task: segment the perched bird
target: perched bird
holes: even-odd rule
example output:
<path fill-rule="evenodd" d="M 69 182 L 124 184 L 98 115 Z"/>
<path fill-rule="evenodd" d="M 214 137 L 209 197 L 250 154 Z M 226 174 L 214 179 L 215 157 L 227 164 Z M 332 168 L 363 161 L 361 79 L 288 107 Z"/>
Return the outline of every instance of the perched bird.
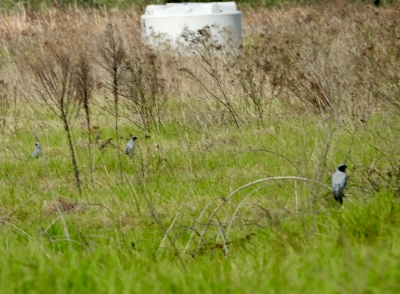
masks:
<path fill-rule="evenodd" d="M 107 146 L 111 144 L 111 142 L 112 138 L 110 138 L 102 142 L 99 146 L 99 150 L 103 151 Z"/>
<path fill-rule="evenodd" d="M 42 152 L 40 143 L 38 142 L 36 142 L 35 145 L 36 146 L 34 150 L 31 154 L 30 156 L 33 158 L 39 157 L 40 156 Z"/>
<path fill-rule="evenodd" d="M 133 136 L 128 142 L 126 146 L 126 150 L 125 148 L 126 153 L 129 157 L 133 157 L 134 147 L 135 147 L 135 143 L 134 141 L 138 139 L 136 136 Z"/>
<path fill-rule="evenodd" d="M 379 0 L 374 0 L 372 1 L 374 5 L 378 7 L 379 5 L 380 7 L 381 1 Z M 368 0 L 362 0 L 362 2 L 366 2 Z"/>
<path fill-rule="evenodd" d="M 338 168 L 332 175 L 332 191 L 334 195 L 334 199 L 342 205 L 344 196 L 343 192 L 345 188 L 347 181 L 347 176 L 344 170 L 348 167 L 344 164 L 340 164 Z"/>
<path fill-rule="evenodd" d="M 100 131 L 102 130 L 97 130 L 94 136 L 94 144 L 96 145 L 98 144 L 101 137 L 100 137 L 102 132 Z"/>

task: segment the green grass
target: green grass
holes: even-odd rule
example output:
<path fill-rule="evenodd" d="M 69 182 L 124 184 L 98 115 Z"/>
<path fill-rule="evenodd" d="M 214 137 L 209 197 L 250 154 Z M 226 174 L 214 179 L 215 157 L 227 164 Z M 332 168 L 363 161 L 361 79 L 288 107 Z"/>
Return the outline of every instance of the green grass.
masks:
<path fill-rule="evenodd" d="M 203 70 L 206 62 L 177 52 L 159 52 L 159 80 L 155 83 L 146 64 L 153 59 L 147 47 L 136 42 L 140 35 L 139 10 L 104 13 L 99 11 L 50 9 L 34 14 L 4 14 L 4 50 L 0 81 L 0 293 L 342 293 L 397 293 L 399 275 L 400 173 L 399 167 L 398 76 L 396 40 L 391 32 L 398 20 L 396 6 L 379 8 L 337 2 L 320 6 L 245 12 L 246 40 L 240 56 L 224 61 L 217 54 L 210 60 L 221 76 Z M 37 55 L 60 66 L 57 53 L 69 49 L 74 61 L 84 52 L 89 55 L 96 85 L 91 106 L 91 125 L 101 128 L 101 142 L 111 139 L 112 144 L 102 150 L 92 142 L 93 185 L 90 178 L 86 126 L 83 112 L 71 115 L 70 124 L 82 187 L 81 196 L 76 187 L 64 125 L 37 96 L 43 88 L 31 68 Z M 155 86 L 157 99 L 168 93 L 169 100 L 160 115 L 161 123 L 146 133 L 130 122 L 140 122 L 137 114 L 122 104 L 130 102 L 121 97 L 119 125 L 120 147 L 116 148 L 115 118 L 104 109 L 115 109 L 108 89 L 110 76 L 105 71 L 98 48 L 104 48 L 103 34 L 111 19 L 119 20 L 128 60 L 140 61 L 146 97 L 151 97 Z M 330 186 L 331 173 L 344 161 L 349 168 L 343 208 L 334 203 Z M 253 110 L 248 90 L 263 98 L 264 116 L 262 122 Z M 134 159 L 127 158 L 123 150 L 130 134 L 138 137 Z M 37 138 L 41 141 L 44 155 L 37 159 L 29 158 Z M 196 75 L 215 96 L 210 95 L 191 78 L 188 71 Z M 228 101 L 240 122 L 236 127 L 226 105 Z M 121 154 L 123 175 L 121 179 L 117 153 Z M 223 84 L 219 91 L 215 85 L 221 77 Z M 80 64 L 74 64 L 70 73 L 74 73 Z"/>
<path fill-rule="evenodd" d="M 219 254 L 201 256 L 195 260 L 184 258 L 187 269 L 186 273 L 168 254 L 155 256 L 152 252 L 152 241 L 156 241 L 158 233 L 147 232 L 158 229 L 149 227 L 141 236 L 147 239 L 134 250 L 123 240 L 118 244 L 104 240 L 97 240 L 90 250 L 83 250 L 78 246 L 73 245 L 70 252 L 65 244 L 48 245 L 45 239 L 38 237 L 30 241 L 23 238 L 2 238 L 2 281 L 12 281 L 18 275 L 18 283 L 4 283 L 2 289 L 3 293 L 34 292 L 40 293 L 49 291 L 61 293 L 95 291 L 101 292 L 130 293 L 154 292 L 161 293 L 225 292 L 260 293 L 315 291 L 326 293 L 349 292 L 355 293 L 376 292 L 395 293 L 399 274 L 399 229 L 390 221 L 394 213 L 399 213 L 398 205 L 383 198 L 369 205 L 363 205 L 354 211 L 349 210 L 326 215 L 317 219 L 317 231 L 305 239 L 302 225 L 284 222 L 280 228 L 259 229 L 254 241 L 239 249 L 228 260 Z M 368 227 L 361 221 L 379 215 L 382 223 L 375 230 Z M 372 233 L 367 237 L 358 233 L 368 231 Z M 4 234 L 12 234 L 12 230 L 5 229 Z M 129 237 L 134 237 L 135 233 L 130 233 Z"/>
<path fill-rule="evenodd" d="M 400 272 L 399 251 L 400 204 L 388 187 L 375 193 L 370 186 L 359 188 L 366 183 L 362 166 L 372 165 L 383 172 L 390 164 L 382 158 L 382 153 L 395 148 L 398 136 L 377 117 L 354 133 L 342 123 L 311 116 L 301 117 L 288 116 L 268 122 L 263 126 L 250 124 L 239 129 L 229 125 L 197 124 L 192 122 L 184 127 L 172 121 L 166 122 L 161 131 L 146 139 L 143 133 L 138 133 L 137 149 L 133 162 L 123 156 L 124 181 L 119 179 L 115 147 L 109 146 L 103 151 L 94 148 L 94 188 L 90 185 L 85 133 L 79 130 L 80 120 L 73 122 L 74 137 L 84 193 L 80 197 L 75 187 L 66 138 L 62 126 L 54 117 L 44 116 L 39 134 L 45 155 L 37 160 L 28 158 L 34 143 L 32 121 L 27 114 L 24 121 L 23 115 L 15 132 L 10 124 L 5 131 L 0 170 L 1 256 L 0 275 L 1 293 L 88 293 L 291 293 L 295 292 L 318 293 L 395 293 Z M 215 239 L 217 229 L 213 225 L 205 234 L 206 243 L 197 250 L 199 238 L 195 235 L 188 251 L 182 253 L 201 211 L 214 197 L 225 197 L 242 185 L 263 178 L 278 176 L 298 176 L 319 180 L 328 186 L 331 173 L 350 151 L 347 164 L 349 179 L 344 208 L 339 209 L 332 203 L 329 188 L 320 185 L 284 180 L 267 182 L 245 189 L 234 196 L 214 218 L 224 225 L 228 224 L 237 205 L 247 197 L 229 235 L 228 258 L 219 245 L 224 241 Z M 157 222 L 168 228 L 179 209 L 179 215 L 171 233 L 185 270 L 167 239 L 158 251 L 164 232 Z M 100 112 L 94 116 L 93 123 L 101 126 L 103 139 L 113 137 L 112 120 Z M 79 207 L 72 211 L 65 210 L 61 216 L 56 211 L 53 200 L 60 198 Z M 221 200 L 217 198 L 206 211 L 197 228 L 200 233 L 212 211 Z M 122 121 L 121 133 L 123 146 L 132 129 Z M 310 190 L 318 197 L 313 209 L 309 209 Z M 149 199 L 157 214 L 157 220 L 153 217 L 144 196 Z M 376 135 L 386 137 L 387 141 L 376 141 Z M 333 129 L 335 141 L 328 141 Z M 272 151 L 288 158 L 291 162 L 276 154 L 265 151 Z M 375 150 L 374 145 L 379 145 L 380 151 Z M 295 200 L 298 196 L 297 214 Z"/>

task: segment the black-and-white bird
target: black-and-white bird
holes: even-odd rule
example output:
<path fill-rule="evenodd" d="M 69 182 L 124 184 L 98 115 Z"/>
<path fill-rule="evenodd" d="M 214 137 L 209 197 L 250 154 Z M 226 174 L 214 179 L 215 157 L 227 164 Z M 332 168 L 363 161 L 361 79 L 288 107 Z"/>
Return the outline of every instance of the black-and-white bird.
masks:
<path fill-rule="evenodd" d="M 344 195 L 343 192 L 345 188 L 347 181 L 347 176 L 344 170 L 348 167 L 344 164 L 340 164 L 338 168 L 332 175 L 332 191 L 334 195 L 334 199 L 342 205 L 343 203 L 343 199 Z"/>
<path fill-rule="evenodd" d="M 30 156 L 33 158 L 35 158 L 39 157 L 42 153 L 42 151 L 41 146 L 39 142 L 36 142 L 35 144 L 35 148 L 33 152 L 32 152 Z"/>
<path fill-rule="evenodd" d="M 126 146 L 126 150 L 125 148 L 126 153 L 129 157 L 133 157 L 134 150 L 135 146 L 135 140 L 139 139 L 135 136 L 133 136 L 128 142 Z"/>

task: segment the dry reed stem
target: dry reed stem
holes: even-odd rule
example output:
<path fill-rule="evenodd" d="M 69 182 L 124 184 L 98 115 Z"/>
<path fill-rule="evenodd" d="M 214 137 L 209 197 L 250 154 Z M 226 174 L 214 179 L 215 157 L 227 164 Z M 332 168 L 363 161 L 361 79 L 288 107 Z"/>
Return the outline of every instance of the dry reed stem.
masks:
<path fill-rule="evenodd" d="M 29 238 L 27 239 L 32 239 L 32 237 L 27 233 L 23 230 L 17 226 L 6 220 L 2 219 L 0 219 L 0 223 L 1 222 L 5 224 L 9 225 L 14 228 L 18 231 L 22 233 L 25 236 Z"/>
<path fill-rule="evenodd" d="M 201 232 L 197 247 L 198 251 L 202 246 L 203 244 L 203 240 L 205 236 L 210 224 L 210 220 L 212 220 L 220 209 L 226 203 L 235 195 L 242 190 L 254 185 L 264 182 L 274 180 L 298 180 L 313 183 L 318 184 L 325 187 L 330 188 L 329 186 L 325 184 L 315 180 L 300 177 L 292 176 L 282 176 L 280 177 L 273 177 L 261 179 L 249 183 L 242 186 L 238 188 L 227 196 L 227 197 L 222 199 L 224 199 L 224 201 L 220 202 L 215 209 L 214 209 L 209 217 L 209 221 L 206 224 L 202 232 Z"/>

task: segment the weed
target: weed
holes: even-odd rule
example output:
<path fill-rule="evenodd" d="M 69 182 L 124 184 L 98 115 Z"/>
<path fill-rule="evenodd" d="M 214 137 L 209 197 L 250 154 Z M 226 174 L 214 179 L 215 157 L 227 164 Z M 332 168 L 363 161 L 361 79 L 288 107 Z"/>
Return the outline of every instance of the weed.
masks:
<path fill-rule="evenodd" d="M 238 48 L 227 36 L 227 47 L 213 38 L 214 26 L 191 32 L 186 30 L 187 45 L 182 51 L 165 43 L 157 49 L 142 43 L 138 9 L 80 9 L 78 3 L 73 9 L 45 8 L 38 10 L 15 9 L 0 15 L 0 115 L 4 122 L 0 126 L 0 265 L 2 292 L 30 292 L 211 292 L 269 293 L 316 292 L 397 292 L 399 276 L 399 148 L 399 72 L 398 4 L 385 3 L 379 9 L 367 3 L 325 2 L 318 5 L 281 6 L 269 9 L 243 9 L 243 45 Z M 342 209 L 334 205 L 330 181 L 331 175 L 339 164 L 346 162 L 348 179 Z M 121 140 L 137 135 L 134 157 L 121 156 Z M 40 137 L 45 156 L 28 160 L 34 136 Z M 78 186 L 86 199 L 73 197 Z M 268 6 L 277 2 L 261 1 Z"/>

